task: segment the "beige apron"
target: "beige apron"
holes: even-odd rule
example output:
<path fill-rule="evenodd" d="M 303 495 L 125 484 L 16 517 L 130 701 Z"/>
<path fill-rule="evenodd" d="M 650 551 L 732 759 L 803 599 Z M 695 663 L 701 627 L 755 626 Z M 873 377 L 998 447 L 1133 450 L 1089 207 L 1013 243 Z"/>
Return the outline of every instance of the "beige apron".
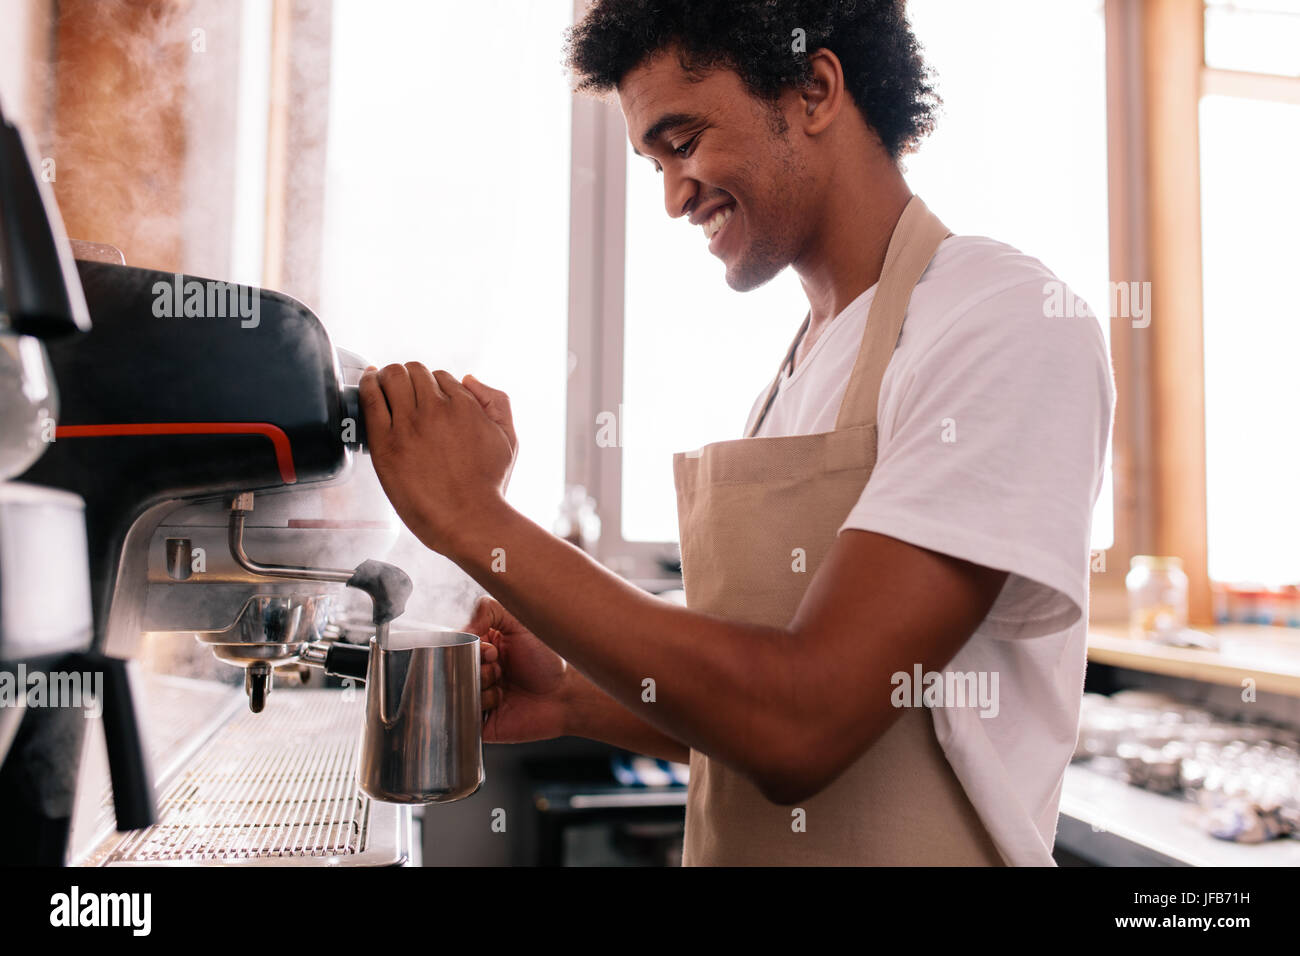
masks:
<path fill-rule="evenodd" d="M 753 436 L 776 395 L 780 373 L 749 436 L 674 456 L 685 594 L 690 609 L 774 628 L 787 626 L 852 506 L 857 502 L 875 465 L 877 441 L 876 412 L 881 381 L 899 336 L 911 292 L 949 230 L 914 196 L 906 207 L 891 237 L 864 336 L 833 432 L 757 439 Z M 742 774 L 697 751 L 691 751 L 684 865 L 1002 865 L 1001 858 L 941 750 L 927 708 L 908 708 L 881 738 L 825 790 L 792 808 L 773 804 Z M 806 552 L 806 572 L 794 571 L 796 547 Z M 806 320 L 782 367 L 788 364 L 807 326 Z"/>

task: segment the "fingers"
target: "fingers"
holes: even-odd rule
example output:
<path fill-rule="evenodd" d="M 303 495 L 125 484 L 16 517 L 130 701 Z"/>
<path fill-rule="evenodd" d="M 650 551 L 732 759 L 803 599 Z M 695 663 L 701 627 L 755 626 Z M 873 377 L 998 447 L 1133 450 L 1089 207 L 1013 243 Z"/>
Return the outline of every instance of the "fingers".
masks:
<path fill-rule="evenodd" d="M 405 364 L 405 368 L 410 378 L 417 406 L 427 406 L 437 401 L 444 401 L 446 397 L 441 390 L 427 367 L 421 363 L 413 361 Z"/>
<path fill-rule="evenodd" d="M 503 694 L 500 684 L 504 672 L 499 661 L 499 651 L 493 643 L 487 643 L 482 646 L 482 654 L 480 670 L 481 707 L 483 711 L 491 710 L 500 704 Z M 501 634 L 494 629 L 488 629 L 487 636 L 493 640 L 500 640 Z"/>
<path fill-rule="evenodd" d="M 496 600 L 488 595 L 483 595 L 478 599 L 465 630 L 483 638 L 488 628 L 499 628 L 503 623 L 504 609 Z"/>
<path fill-rule="evenodd" d="M 421 362 L 414 361 L 403 364 L 389 364 L 377 373 L 369 370 L 363 374 L 359 391 L 368 415 L 373 406 L 376 423 L 381 427 L 389 427 L 395 422 L 408 417 L 419 407 L 430 407 L 450 399 L 473 396 L 445 370 L 431 371 Z"/>
<path fill-rule="evenodd" d="M 467 374 L 462 381 L 463 386 L 488 410 L 495 408 L 509 413 L 509 400 L 507 395 L 503 392 L 485 385 L 471 374 Z"/>
<path fill-rule="evenodd" d="M 380 383 L 378 372 L 372 368 L 364 372 L 359 383 L 359 393 L 361 406 L 366 419 L 367 433 L 374 434 L 377 429 L 386 429 L 391 427 L 391 417 L 389 407 Z"/>
<path fill-rule="evenodd" d="M 472 397 L 468 390 L 449 373 L 440 369 L 431 373 L 441 391 L 449 398 L 453 399 L 465 397 Z"/>
<path fill-rule="evenodd" d="M 398 420 L 410 415 L 416 404 L 415 394 L 410 375 L 406 367 L 399 364 L 389 364 L 379 371 L 378 380 L 388 404 L 392 420 Z"/>
<path fill-rule="evenodd" d="M 517 444 L 509 398 L 505 392 L 490 387 L 477 380 L 471 373 L 463 378 L 463 387 L 479 401 L 490 419 L 506 430 L 513 446 Z"/>
<path fill-rule="evenodd" d="M 391 424 L 392 420 L 410 413 L 413 408 L 440 400 L 473 397 L 488 411 L 491 405 L 489 419 L 510 428 L 509 399 L 502 393 L 472 380 L 477 393 L 442 369 L 431 372 L 422 362 L 414 361 L 403 364 L 389 364 L 375 374 L 372 368 L 363 373 L 360 386 L 363 405 L 367 400 L 374 405 L 376 414 L 380 411 L 379 404 L 384 403 L 383 411 L 388 418 L 380 424 Z"/>

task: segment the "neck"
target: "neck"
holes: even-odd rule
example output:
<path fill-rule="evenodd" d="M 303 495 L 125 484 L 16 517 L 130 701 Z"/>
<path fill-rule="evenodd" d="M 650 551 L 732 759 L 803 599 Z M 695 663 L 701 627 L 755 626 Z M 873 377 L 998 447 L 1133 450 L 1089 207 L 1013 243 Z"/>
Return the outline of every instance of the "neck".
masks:
<path fill-rule="evenodd" d="M 878 281 L 893 230 L 912 195 L 897 165 L 882 152 L 872 151 L 873 161 L 865 169 L 860 165 L 848 172 L 843 165 L 836 167 L 844 173 L 831 177 L 823 194 L 825 198 L 812 239 L 792 265 L 799 276 L 810 306 L 810 333 L 838 314 L 850 303 Z"/>

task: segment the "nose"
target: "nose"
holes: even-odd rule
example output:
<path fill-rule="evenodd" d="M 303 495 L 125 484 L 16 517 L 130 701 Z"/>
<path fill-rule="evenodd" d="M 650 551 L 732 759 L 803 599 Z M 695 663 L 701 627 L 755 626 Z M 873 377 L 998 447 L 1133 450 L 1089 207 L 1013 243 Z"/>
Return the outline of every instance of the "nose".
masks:
<path fill-rule="evenodd" d="M 675 219 L 686 215 L 698 191 L 698 184 L 694 179 L 666 168 L 663 174 L 665 194 L 665 206 L 668 216 Z"/>

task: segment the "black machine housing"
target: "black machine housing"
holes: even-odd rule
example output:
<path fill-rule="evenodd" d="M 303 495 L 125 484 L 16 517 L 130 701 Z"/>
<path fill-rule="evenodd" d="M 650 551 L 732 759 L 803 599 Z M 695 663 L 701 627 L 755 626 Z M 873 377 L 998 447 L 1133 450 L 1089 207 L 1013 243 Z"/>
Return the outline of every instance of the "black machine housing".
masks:
<path fill-rule="evenodd" d="M 106 639 L 109 610 L 124 540 L 131 526 L 153 505 L 179 499 L 334 479 L 348 467 L 352 450 L 361 448 L 364 427 L 355 390 L 342 384 L 336 353 L 321 322 L 305 305 L 282 293 L 112 264 L 78 261 L 77 266 L 94 327 L 86 336 L 50 344 L 50 356 L 60 388 L 62 410 L 54 444 L 20 480 L 72 490 L 85 499 L 97 646 Z M 176 310 L 176 285 L 229 290 L 224 301 L 256 299 L 256 323 L 238 316 L 180 316 L 155 314 Z M 139 435 L 137 426 L 175 426 L 173 433 Z M 205 427 L 242 425 L 249 430 L 205 431 Z M 84 434 L 87 427 L 101 430 L 101 435 Z"/>

